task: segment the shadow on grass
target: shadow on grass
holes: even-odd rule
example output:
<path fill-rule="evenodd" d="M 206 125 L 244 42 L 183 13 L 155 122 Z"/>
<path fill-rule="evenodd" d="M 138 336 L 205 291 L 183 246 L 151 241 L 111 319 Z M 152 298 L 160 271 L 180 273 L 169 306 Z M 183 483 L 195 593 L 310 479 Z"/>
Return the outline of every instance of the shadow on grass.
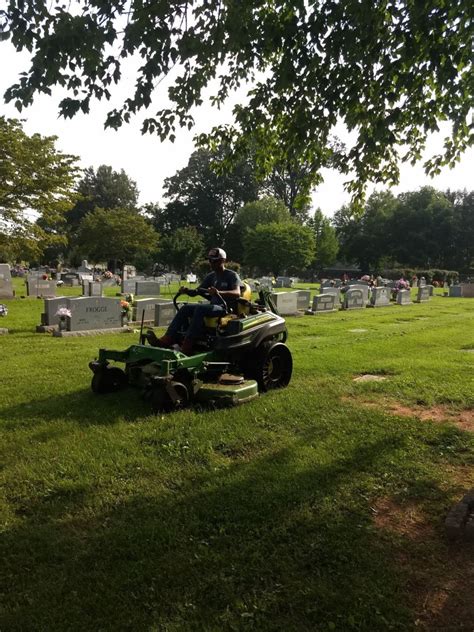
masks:
<path fill-rule="evenodd" d="M 292 631 L 412 629 L 414 622 L 404 603 L 404 580 L 392 559 L 392 542 L 373 527 L 365 496 L 353 483 L 360 478 L 363 491 L 365 473 L 382 474 L 404 442 L 394 435 L 363 445 L 323 465 L 315 460 L 302 469 L 299 453 L 312 437 L 309 431 L 289 448 L 250 461 L 230 460 L 228 467 L 194 469 L 190 461 L 188 479 L 150 487 L 150 493 L 140 492 L 118 502 L 102 489 L 70 489 L 51 496 L 21 514 L 22 524 L 6 532 L 3 539 L 4 607 L 0 628 L 7 630 L 288 630 Z"/>
<path fill-rule="evenodd" d="M 63 420 L 74 422 L 84 425 L 104 425 L 116 423 L 118 419 L 133 421 L 151 414 L 151 405 L 143 400 L 138 389 L 127 388 L 123 391 L 101 395 L 95 395 L 90 388 L 58 395 L 50 395 L 40 399 L 32 397 L 30 401 L 12 406 L 2 408 L 1 415 L 5 420 L 1 427 L 6 430 L 13 430 L 22 426 L 30 426 L 44 422 Z"/>

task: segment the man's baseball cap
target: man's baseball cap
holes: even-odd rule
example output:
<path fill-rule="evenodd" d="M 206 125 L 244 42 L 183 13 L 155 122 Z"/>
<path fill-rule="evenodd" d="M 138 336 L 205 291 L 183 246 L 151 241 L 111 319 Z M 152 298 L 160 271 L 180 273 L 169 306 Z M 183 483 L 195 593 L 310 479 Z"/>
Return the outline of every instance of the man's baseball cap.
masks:
<path fill-rule="evenodd" d="M 208 255 L 208 259 L 212 261 L 222 260 L 226 260 L 226 253 L 223 249 L 219 248 L 213 248 L 209 251 Z"/>

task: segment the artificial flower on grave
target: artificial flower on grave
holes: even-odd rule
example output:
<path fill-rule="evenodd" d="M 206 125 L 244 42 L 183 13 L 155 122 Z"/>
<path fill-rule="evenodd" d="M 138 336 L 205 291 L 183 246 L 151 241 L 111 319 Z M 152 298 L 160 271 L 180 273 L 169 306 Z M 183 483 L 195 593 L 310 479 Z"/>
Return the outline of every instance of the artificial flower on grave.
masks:
<path fill-rule="evenodd" d="M 4 304 L 0 304 L 0 317 L 6 317 L 8 314 L 8 309 L 6 305 Z"/>
<path fill-rule="evenodd" d="M 129 318 L 131 314 L 131 304 L 126 300 L 122 299 L 120 302 L 122 316 Z"/>
<path fill-rule="evenodd" d="M 71 311 L 69 308 L 65 307 L 59 307 L 56 313 L 56 315 L 61 319 L 65 321 L 66 317 L 71 317 Z"/>
<path fill-rule="evenodd" d="M 402 278 L 399 279 L 399 280 L 395 282 L 395 286 L 392 289 L 392 297 L 395 298 L 400 290 L 410 289 L 410 285 L 409 282 Z"/>

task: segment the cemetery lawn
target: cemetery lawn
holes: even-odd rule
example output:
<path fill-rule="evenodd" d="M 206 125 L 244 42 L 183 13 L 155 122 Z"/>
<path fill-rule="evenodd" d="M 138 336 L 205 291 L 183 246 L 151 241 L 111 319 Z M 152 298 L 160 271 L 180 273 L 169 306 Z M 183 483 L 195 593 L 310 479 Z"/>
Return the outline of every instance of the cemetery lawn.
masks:
<path fill-rule="evenodd" d="M 465 542 L 450 543 L 442 529 L 447 512 L 474 484 L 474 300 L 446 298 L 439 293 L 427 304 L 350 311 L 288 319 L 290 347 L 294 358 L 294 375 L 288 389 L 264 395 L 240 408 L 211 411 L 188 410 L 154 418 L 134 390 L 100 397 L 91 393 L 88 363 L 101 347 L 122 349 L 138 340 L 135 333 L 61 339 L 34 333 L 44 301 L 34 299 L 7 300 L 10 312 L 0 323 L 11 331 L 0 339 L 1 519 L 0 630 L 82 631 L 151 630 L 160 632 L 245 630 L 296 631 L 472 630 L 474 618 L 474 544 Z"/>

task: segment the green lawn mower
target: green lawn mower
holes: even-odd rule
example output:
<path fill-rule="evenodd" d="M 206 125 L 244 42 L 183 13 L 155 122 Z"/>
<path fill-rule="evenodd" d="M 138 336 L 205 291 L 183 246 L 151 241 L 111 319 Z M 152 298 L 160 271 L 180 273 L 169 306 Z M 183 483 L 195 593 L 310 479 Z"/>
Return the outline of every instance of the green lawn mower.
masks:
<path fill-rule="evenodd" d="M 205 319 L 205 334 L 196 344 L 195 355 L 187 356 L 177 350 L 153 346 L 157 339 L 152 329 L 143 332 L 143 321 L 140 333 L 140 344 L 133 345 L 122 351 L 99 349 L 99 358 L 89 363 L 93 375 L 91 387 L 94 393 L 101 394 L 118 391 L 130 385 L 140 389 L 155 413 L 183 408 L 194 403 L 225 406 L 236 405 L 252 400 L 261 392 L 288 386 L 292 372 L 292 355 L 286 344 L 287 332 L 285 320 L 279 315 L 268 290 L 262 289 L 256 302 L 252 302 L 250 288 L 246 284 L 234 309 L 219 317 Z M 177 293 L 173 300 L 176 309 L 185 304 L 177 298 L 184 295 Z M 208 298 L 204 290 L 189 290 L 190 295 L 199 295 Z M 125 364 L 123 370 L 110 362 Z"/>

